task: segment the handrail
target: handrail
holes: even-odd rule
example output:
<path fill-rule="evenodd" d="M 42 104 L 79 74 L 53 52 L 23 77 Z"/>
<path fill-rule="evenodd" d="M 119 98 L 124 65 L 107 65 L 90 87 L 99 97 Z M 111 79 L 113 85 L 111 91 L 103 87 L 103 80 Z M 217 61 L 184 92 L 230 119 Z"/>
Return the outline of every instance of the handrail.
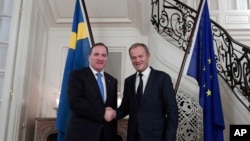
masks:
<path fill-rule="evenodd" d="M 240 102 L 250 111 L 250 47 L 239 42 L 233 39 L 227 31 L 213 20 L 211 20 L 211 27 L 213 35 L 213 40 L 215 49 L 217 70 L 219 75 L 224 79 Z M 151 3 L 152 7 L 152 11 L 151 20 L 152 24 L 161 36 L 180 49 L 186 52 L 188 51 L 189 41 L 191 38 L 192 30 L 195 25 L 195 18 L 197 14 L 196 10 L 192 8 L 177 0 L 152 0 Z"/>
<path fill-rule="evenodd" d="M 175 92 L 177 93 L 180 83 L 183 73 L 184 69 L 187 59 L 189 53 L 192 46 L 193 38 L 195 30 L 195 28 L 192 28 L 192 29 L 188 43 L 187 48 L 184 55 L 180 70 L 176 83 Z M 198 8 L 198 12 L 196 13 L 200 13 L 198 15 L 200 14 L 203 1 L 204 0 L 201 0 Z M 194 22 L 194 26 L 192 27 L 196 27 L 198 19 L 199 16 L 196 16 Z"/>

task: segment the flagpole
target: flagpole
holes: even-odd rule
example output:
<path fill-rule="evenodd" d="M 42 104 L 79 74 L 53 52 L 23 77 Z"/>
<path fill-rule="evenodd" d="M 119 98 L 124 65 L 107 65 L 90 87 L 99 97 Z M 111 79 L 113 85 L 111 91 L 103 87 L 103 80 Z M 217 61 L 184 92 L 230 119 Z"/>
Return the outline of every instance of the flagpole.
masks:
<path fill-rule="evenodd" d="M 91 42 L 92 45 L 95 43 L 94 40 L 91 27 L 90 24 L 89 18 L 88 15 L 86 6 L 85 1 L 86 0 L 81 0 L 82 2 L 83 9 L 85 14 L 85 18 L 88 19 L 86 21 L 89 33 L 89 35 Z"/>
<path fill-rule="evenodd" d="M 88 56 L 91 45 L 91 42 L 94 43 L 93 36 L 91 30 L 87 13 L 86 8 L 84 2 L 84 0 L 76 0 L 74 14 L 71 33 L 70 40 L 67 57 L 63 74 L 63 76 L 61 88 L 60 101 L 58 106 L 56 122 L 56 127 L 58 131 L 57 140 L 58 141 L 63 141 L 66 131 L 70 112 L 69 103 L 67 95 L 67 85 L 68 81 L 71 71 L 84 67 L 87 67 L 89 63 L 88 60 Z M 82 32 L 84 32 L 84 34 L 78 34 Z M 77 32 L 79 31 L 78 30 L 84 30 L 82 31 Z M 77 38 L 77 35 L 79 35 L 79 38 Z"/>
<path fill-rule="evenodd" d="M 201 0 L 198 8 L 197 16 L 195 18 L 194 25 L 190 35 L 190 40 L 189 40 L 187 48 L 185 52 L 183 60 L 181 66 L 178 76 L 175 87 L 175 89 L 176 95 L 180 84 L 181 78 L 183 74 L 184 69 L 187 59 L 188 55 L 190 52 L 191 47 L 193 40 L 194 33 L 196 28 L 197 23 L 201 10 L 202 4 L 204 0 Z"/>

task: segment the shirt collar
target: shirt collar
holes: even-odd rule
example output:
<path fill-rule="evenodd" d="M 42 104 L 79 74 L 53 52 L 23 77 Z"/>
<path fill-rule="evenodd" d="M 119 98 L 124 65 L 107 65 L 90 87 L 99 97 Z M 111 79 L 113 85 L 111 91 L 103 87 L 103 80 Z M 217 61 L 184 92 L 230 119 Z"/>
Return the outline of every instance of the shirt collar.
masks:
<path fill-rule="evenodd" d="M 144 76 L 148 76 L 150 74 L 151 68 L 149 66 L 142 72 L 141 72 L 143 75 Z M 137 72 L 137 75 L 138 77 L 140 72 Z"/>
<path fill-rule="evenodd" d="M 93 70 L 93 67 L 89 65 L 90 68 L 94 75 L 95 75 L 99 72 L 98 71 L 97 72 L 94 68 Z M 104 70 L 100 71 L 100 72 L 102 75 L 103 77 L 104 75 Z"/>

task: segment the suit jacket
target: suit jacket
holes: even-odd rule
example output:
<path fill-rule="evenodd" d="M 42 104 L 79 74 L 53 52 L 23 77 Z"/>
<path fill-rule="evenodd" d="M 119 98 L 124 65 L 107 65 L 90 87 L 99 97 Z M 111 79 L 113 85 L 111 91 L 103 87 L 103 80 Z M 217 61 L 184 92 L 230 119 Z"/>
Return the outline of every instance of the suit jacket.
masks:
<path fill-rule="evenodd" d="M 136 132 L 139 132 L 142 141 L 175 141 L 176 137 L 176 132 L 178 125 L 178 110 L 175 93 L 171 79 L 169 75 L 164 72 L 156 70 L 155 71 L 152 67 L 144 92 L 143 96 L 140 103 L 137 103 L 136 96 L 135 88 L 136 74 L 134 74 L 125 79 L 123 98 L 121 105 L 117 110 L 117 119 L 121 119 L 127 115 L 129 115 L 127 137 L 128 141 L 135 141 Z"/>
<path fill-rule="evenodd" d="M 104 73 L 106 86 L 106 91 L 107 97 L 105 103 L 103 102 L 97 82 L 96 78 L 89 67 L 82 69 L 71 72 L 68 82 L 68 99 L 70 110 L 70 115 L 65 136 L 65 141 L 100 141 L 100 137 L 102 129 L 104 134 L 104 141 L 114 141 L 116 137 L 117 133 L 117 121 L 115 120 L 108 122 L 104 122 L 105 107 L 109 106 L 116 110 L 117 106 L 117 79 L 106 73 Z"/>

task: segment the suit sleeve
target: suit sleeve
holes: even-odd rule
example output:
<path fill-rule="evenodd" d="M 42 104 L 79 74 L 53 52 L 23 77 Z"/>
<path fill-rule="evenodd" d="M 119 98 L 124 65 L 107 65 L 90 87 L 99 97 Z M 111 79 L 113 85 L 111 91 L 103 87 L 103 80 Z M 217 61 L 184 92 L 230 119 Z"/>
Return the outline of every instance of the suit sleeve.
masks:
<path fill-rule="evenodd" d="M 123 96 L 121 104 L 117 110 L 117 119 L 120 119 L 124 118 L 127 114 L 128 116 L 129 108 L 129 95 L 128 88 L 128 84 L 127 80 L 125 80 L 124 89 Z"/>
<path fill-rule="evenodd" d="M 176 139 L 176 133 L 178 126 L 178 107 L 177 105 L 176 96 L 175 92 L 173 88 L 173 84 L 171 79 L 169 75 L 166 75 L 166 76 L 163 83 L 163 96 L 165 108 L 165 112 L 167 115 L 167 121 L 165 127 L 166 127 L 165 134 L 165 141 L 175 141 Z"/>

